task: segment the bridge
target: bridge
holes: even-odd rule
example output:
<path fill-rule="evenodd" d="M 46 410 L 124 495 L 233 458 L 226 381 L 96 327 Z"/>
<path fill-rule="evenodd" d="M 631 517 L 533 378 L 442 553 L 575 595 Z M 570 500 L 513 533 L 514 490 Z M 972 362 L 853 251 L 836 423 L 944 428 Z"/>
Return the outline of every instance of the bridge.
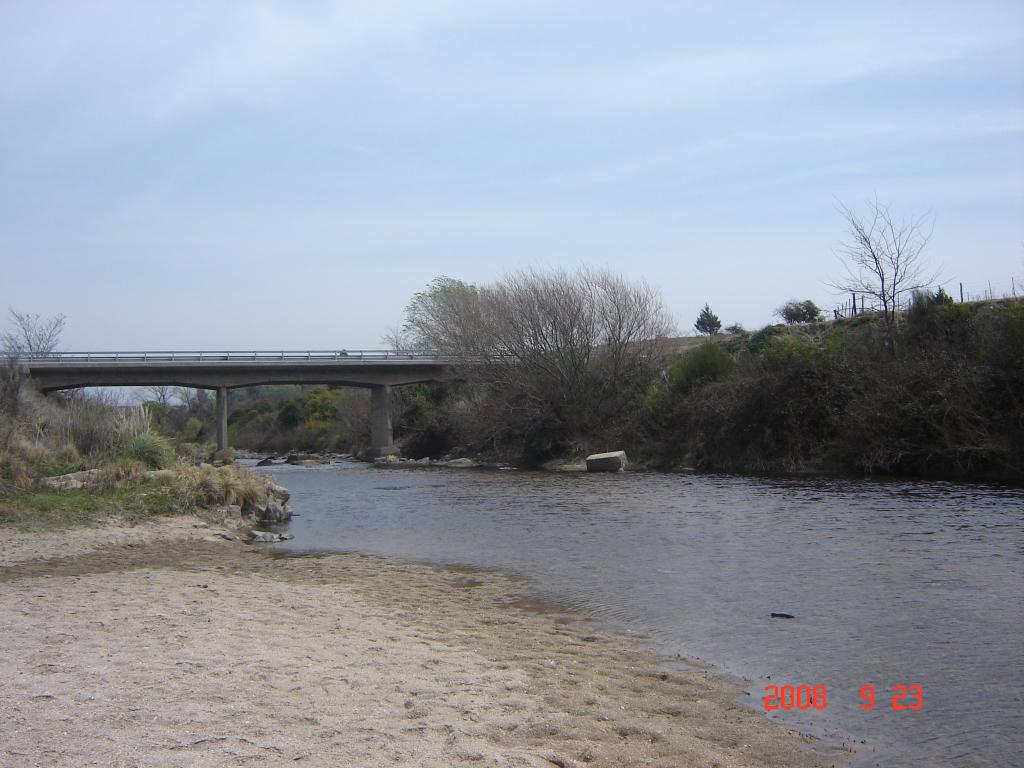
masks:
<path fill-rule="evenodd" d="M 390 405 L 390 388 L 394 386 L 459 379 L 454 359 L 432 352 L 376 350 L 333 350 L 329 351 L 255 351 L 61 352 L 38 356 L 21 355 L 8 361 L 20 365 L 42 392 L 89 387 L 120 386 L 176 386 L 216 390 L 217 443 L 219 448 L 228 448 L 228 391 L 233 388 L 275 384 L 336 385 L 371 389 L 371 446 L 378 451 L 389 449 L 393 441 Z"/>

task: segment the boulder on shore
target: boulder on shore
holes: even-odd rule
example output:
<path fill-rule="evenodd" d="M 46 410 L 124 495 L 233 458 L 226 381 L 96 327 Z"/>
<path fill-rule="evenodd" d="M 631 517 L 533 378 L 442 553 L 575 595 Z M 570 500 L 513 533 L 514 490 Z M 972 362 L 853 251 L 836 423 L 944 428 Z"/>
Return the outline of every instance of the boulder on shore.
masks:
<path fill-rule="evenodd" d="M 454 468 L 476 468 L 480 466 L 479 462 L 469 458 L 463 457 L 435 463 L 438 466 Z"/>
<path fill-rule="evenodd" d="M 616 472 L 624 470 L 628 465 L 628 461 L 625 451 L 617 451 L 588 455 L 585 460 L 587 472 Z"/>
<path fill-rule="evenodd" d="M 56 490 L 75 490 L 80 489 L 88 485 L 96 479 L 100 471 L 97 469 L 91 469 L 58 476 L 48 477 L 44 478 L 39 481 L 43 487 Z"/>

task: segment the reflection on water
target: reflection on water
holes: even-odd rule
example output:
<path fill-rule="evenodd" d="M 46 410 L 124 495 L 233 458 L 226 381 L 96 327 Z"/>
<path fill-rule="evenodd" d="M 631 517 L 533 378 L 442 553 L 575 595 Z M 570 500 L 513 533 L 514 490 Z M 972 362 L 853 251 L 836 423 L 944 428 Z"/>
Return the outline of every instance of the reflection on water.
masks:
<path fill-rule="evenodd" d="M 846 734 L 858 741 L 858 765 L 1012 766 L 1024 752 L 1020 726 L 1024 708 L 1024 490 L 960 484 L 834 480 L 769 480 L 737 477 L 646 474 L 581 475 L 519 472 L 382 469 L 347 462 L 320 469 L 272 468 L 293 494 L 292 549 L 353 550 L 431 561 L 503 568 L 529 577 L 540 591 L 620 628 L 648 634 L 659 650 L 710 659 L 724 669 L 754 679 L 751 702 L 759 706 L 765 682 L 828 686 L 827 709 L 785 715 L 788 722 L 820 735 Z M 892 711 L 892 686 L 922 685 L 925 704 L 923 711 Z M 877 690 L 877 706 L 870 712 L 860 709 L 859 689 L 869 683 Z M 769 618 L 772 611 L 795 614 L 795 620 Z"/>

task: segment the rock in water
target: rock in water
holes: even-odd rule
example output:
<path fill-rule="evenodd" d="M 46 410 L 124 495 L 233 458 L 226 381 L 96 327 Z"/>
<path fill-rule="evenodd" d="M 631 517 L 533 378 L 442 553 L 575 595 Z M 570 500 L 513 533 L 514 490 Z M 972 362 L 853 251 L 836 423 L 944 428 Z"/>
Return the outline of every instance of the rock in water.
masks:
<path fill-rule="evenodd" d="M 272 484 L 269 489 L 270 493 L 279 498 L 282 503 L 287 502 L 290 498 L 290 493 L 287 488 L 277 484 Z"/>
<path fill-rule="evenodd" d="M 310 466 L 318 465 L 323 463 L 323 459 L 320 455 L 311 453 L 292 453 L 287 456 L 286 461 L 289 465 Z"/>
<path fill-rule="evenodd" d="M 620 450 L 606 453 L 593 454 L 586 457 L 586 468 L 588 472 L 616 472 L 624 470 L 628 464 L 628 460 L 625 452 Z"/>
<path fill-rule="evenodd" d="M 793 619 L 796 617 L 791 614 L 783 612 L 771 612 L 770 615 L 771 618 Z"/>
<path fill-rule="evenodd" d="M 271 532 L 252 530 L 249 534 L 251 541 L 259 543 L 273 543 L 281 541 L 282 539 L 281 535 Z"/>
<path fill-rule="evenodd" d="M 260 467 L 269 466 L 273 464 L 273 457 L 265 457 L 258 462 L 255 466 Z"/>
<path fill-rule="evenodd" d="M 257 517 L 258 521 L 262 523 L 276 523 L 285 521 L 291 518 L 291 514 L 288 505 L 279 503 L 276 499 L 269 499 L 263 508 L 256 507 Z"/>

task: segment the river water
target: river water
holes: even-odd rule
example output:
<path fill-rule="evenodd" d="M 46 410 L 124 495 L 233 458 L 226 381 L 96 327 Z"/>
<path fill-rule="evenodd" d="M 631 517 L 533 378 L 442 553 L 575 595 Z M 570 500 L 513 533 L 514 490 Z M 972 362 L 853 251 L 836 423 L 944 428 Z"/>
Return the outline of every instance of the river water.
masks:
<path fill-rule="evenodd" d="M 511 471 L 381 468 L 346 462 L 318 468 L 269 468 L 290 491 L 297 516 L 288 527 L 296 538 L 281 548 L 297 551 L 359 551 L 419 561 L 503 569 L 527 577 L 540 595 L 568 604 L 615 630 L 645 634 L 658 651 L 709 660 L 722 670 L 751 680 L 745 702 L 762 710 L 765 684 L 827 686 L 826 708 L 774 712 L 771 716 L 830 741 L 850 740 L 858 751 L 857 766 L 1022 766 L 1024 756 L 1024 489 L 936 482 L 889 482 L 825 479 L 779 480 L 730 476 L 629 473 L 597 475 Z M 893 710 L 896 685 L 922 686 L 922 709 Z M 865 684 L 875 687 L 875 707 L 865 711 L 860 693 Z M 770 618 L 770 612 L 788 612 L 794 619 Z M 896 702 L 914 705 L 915 695 Z"/>

